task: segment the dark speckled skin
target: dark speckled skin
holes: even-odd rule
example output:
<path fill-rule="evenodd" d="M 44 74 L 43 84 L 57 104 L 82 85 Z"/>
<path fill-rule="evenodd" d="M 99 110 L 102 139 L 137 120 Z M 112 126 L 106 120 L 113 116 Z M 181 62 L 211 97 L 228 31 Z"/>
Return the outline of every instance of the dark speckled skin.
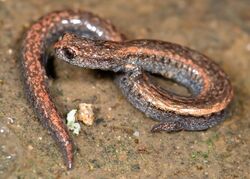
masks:
<path fill-rule="evenodd" d="M 71 64 L 87 68 L 109 70 L 120 73 L 116 79 L 117 83 L 123 91 L 123 93 L 134 106 L 149 116 L 156 120 L 161 121 L 161 123 L 153 127 L 152 132 L 164 130 L 169 132 L 183 130 L 204 130 L 215 125 L 224 119 L 225 115 L 225 110 L 233 97 L 233 90 L 227 76 L 219 67 L 219 66 L 207 57 L 195 51 L 177 44 L 167 42 L 152 40 L 137 40 L 117 42 L 102 40 L 93 40 L 85 38 L 81 38 L 73 34 L 66 34 L 63 38 L 54 45 L 57 57 L 62 59 Z M 151 79 L 147 72 L 163 76 L 173 80 L 189 88 L 192 93 L 189 97 L 177 95 L 158 86 L 151 80 Z"/>
<path fill-rule="evenodd" d="M 162 122 L 152 128 L 152 131 L 159 131 L 164 130 L 169 132 L 183 130 L 204 130 L 222 121 L 225 115 L 225 110 L 232 99 L 233 95 L 233 91 L 229 80 L 225 73 L 213 62 L 205 56 L 197 52 L 173 43 L 150 40 L 145 40 L 123 41 L 124 37 L 108 22 L 88 12 L 76 12 L 64 11 L 53 12 L 43 17 L 31 26 L 25 35 L 22 46 L 21 54 L 22 68 L 22 76 L 24 76 L 25 88 L 28 98 L 42 124 L 49 129 L 62 150 L 68 169 L 71 169 L 73 165 L 73 155 L 74 145 L 66 126 L 57 111 L 48 92 L 47 81 L 44 64 L 46 64 L 47 58 L 46 49 L 53 43 L 63 34 L 67 32 L 73 33 L 88 38 L 83 38 L 70 34 L 66 34 L 55 46 L 57 56 L 70 63 L 79 66 L 95 69 L 110 70 L 118 73 L 116 77 L 117 82 L 124 94 L 133 105 L 147 115 Z M 190 89 L 192 96 L 188 97 L 180 96 L 162 89 L 153 82 L 147 72 L 159 74 L 163 76 L 174 80 Z"/>
<path fill-rule="evenodd" d="M 71 169 L 73 165 L 73 152 L 74 148 L 73 143 L 66 126 L 57 111 L 55 106 L 50 97 L 47 86 L 47 77 L 44 65 L 47 59 L 46 58 L 45 50 L 57 39 L 66 32 L 73 32 L 86 37 L 98 39 L 115 40 L 119 41 L 123 38 L 121 34 L 117 32 L 115 28 L 107 21 L 100 18 L 99 17 L 88 12 L 75 12 L 68 10 L 63 11 L 53 12 L 43 17 L 30 27 L 25 35 L 22 45 L 21 55 L 22 65 L 21 64 L 22 72 L 22 76 L 24 76 L 25 89 L 27 96 L 33 107 L 38 117 L 43 125 L 50 130 L 52 135 L 59 145 L 62 150 L 68 170 Z"/>

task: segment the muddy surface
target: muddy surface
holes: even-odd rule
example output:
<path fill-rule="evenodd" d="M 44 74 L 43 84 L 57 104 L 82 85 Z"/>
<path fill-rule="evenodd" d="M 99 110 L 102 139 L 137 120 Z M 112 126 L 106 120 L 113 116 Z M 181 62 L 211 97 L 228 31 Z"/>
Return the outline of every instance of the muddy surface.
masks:
<path fill-rule="evenodd" d="M 231 0 L 178 0 L 159 1 L 155 0 L 118 1 L 114 0 L 107 1 L 97 0 L 82 1 L 50 0 L 36 1 L 0 0 L 0 178 L 121 178 L 249 178 L 250 174 L 250 78 L 250 0 L 237 1 Z M 18 68 L 19 60 L 18 56 L 19 40 L 29 25 L 41 16 L 51 11 L 65 8 L 80 9 L 91 11 L 111 20 L 117 27 L 131 39 L 140 38 L 159 39 L 179 43 L 201 51 L 215 60 L 230 76 L 235 92 L 235 97 L 230 110 L 231 114 L 225 122 L 204 132 L 196 132 L 160 133 L 154 134 L 150 133 L 151 126 L 157 123 L 137 110 L 122 96 L 121 92 L 114 83 L 112 74 L 104 72 L 89 70 L 85 70 L 71 66 L 58 60 L 55 61 L 55 70 L 58 78 L 50 80 L 50 90 L 57 107 L 64 117 L 72 109 L 76 108 L 80 102 L 90 103 L 95 106 L 97 120 L 93 126 L 89 127 L 81 124 L 82 129 L 79 135 L 73 137 L 78 149 L 75 155 L 75 169 L 67 172 L 58 148 L 47 131 L 41 126 L 29 105 L 27 104 L 20 78 L 21 74 Z M 170 84 L 170 88 L 175 88 L 176 85 Z"/>

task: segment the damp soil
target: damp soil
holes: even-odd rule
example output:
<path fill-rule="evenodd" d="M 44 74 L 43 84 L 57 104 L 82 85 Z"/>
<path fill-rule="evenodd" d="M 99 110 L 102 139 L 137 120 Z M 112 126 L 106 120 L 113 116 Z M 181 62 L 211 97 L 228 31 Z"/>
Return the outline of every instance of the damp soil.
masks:
<path fill-rule="evenodd" d="M 60 0 L 29 0 L 25 1 L 11 0 L 0 0 L 0 178 L 96 178 L 100 179 L 115 178 L 249 178 L 250 174 L 250 77 L 250 0 L 237 1 L 231 0 L 169 0 L 165 1 L 155 0 L 138 0 L 134 1 L 120 0 L 103 1 L 99 0 L 72 1 Z M 151 127 L 157 123 L 134 108 L 126 99 L 113 81 L 114 77 L 112 73 L 77 68 L 58 60 L 54 61 L 54 70 L 56 77 L 49 80 L 50 89 L 53 100 L 64 118 L 69 111 L 77 107 L 80 102 L 93 104 L 95 108 L 96 122 L 92 127 L 81 124 L 81 133 L 77 136 L 72 134 L 77 150 L 75 154 L 74 169 L 68 172 L 64 165 L 60 151 L 47 130 L 42 127 L 25 98 L 19 67 L 20 40 L 30 24 L 43 15 L 54 10 L 61 9 L 80 9 L 90 11 L 110 20 L 130 39 L 157 39 L 179 43 L 197 50 L 209 56 L 223 68 L 230 77 L 235 93 L 235 97 L 230 108 L 230 114 L 224 122 L 206 131 L 198 132 L 158 133 L 154 134 L 150 132 Z M 182 93 L 183 89 L 172 83 L 166 83 L 169 88 Z"/>

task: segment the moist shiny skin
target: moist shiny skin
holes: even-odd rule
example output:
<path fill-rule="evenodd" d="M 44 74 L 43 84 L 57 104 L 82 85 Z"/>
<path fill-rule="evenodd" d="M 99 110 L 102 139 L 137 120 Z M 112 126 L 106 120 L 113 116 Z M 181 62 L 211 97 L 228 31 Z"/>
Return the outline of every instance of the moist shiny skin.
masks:
<path fill-rule="evenodd" d="M 224 119 L 226 114 L 226 109 L 233 97 L 233 90 L 228 77 L 218 65 L 207 57 L 193 50 L 174 43 L 152 40 L 137 40 L 116 42 L 104 40 L 93 40 L 85 38 L 81 38 L 76 35 L 68 33 L 59 41 L 54 46 L 56 56 L 71 64 L 82 67 L 95 69 L 110 70 L 118 73 L 116 80 L 123 93 L 135 107 L 154 119 L 161 122 L 152 128 L 153 132 L 165 130 L 169 132 L 183 130 L 204 130 L 215 125 Z M 190 96 L 182 96 L 163 89 L 152 81 L 148 73 L 158 74 L 162 76 L 173 80 L 187 87 L 193 95 Z"/>
<path fill-rule="evenodd" d="M 22 45 L 21 56 L 22 66 L 21 64 L 22 71 L 22 75 L 24 78 L 25 89 L 28 99 L 41 122 L 45 127 L 49 129 L 52 135 L 60 147 L 64 156 L 66 164 L 68 169 L 72 169 L 73 161 L 74 145 L 66 126 L 59 114 L 49 94 L 47 84 L 47 76 L 45 70 L 47 59 L 46 49 L 62 35 L 66 32 L 70 32 L 90 38 L 111 40 L 115 41 L 119 41 L 123 39 L 122 35 L 116 31 L 116 29 L 107 21 L 100 18 L 99 17 L 88 12 L 75 12 L 68 10 L 60 11 L 50 13 L 40 19 L 31 26 L 26 33 Z"/>

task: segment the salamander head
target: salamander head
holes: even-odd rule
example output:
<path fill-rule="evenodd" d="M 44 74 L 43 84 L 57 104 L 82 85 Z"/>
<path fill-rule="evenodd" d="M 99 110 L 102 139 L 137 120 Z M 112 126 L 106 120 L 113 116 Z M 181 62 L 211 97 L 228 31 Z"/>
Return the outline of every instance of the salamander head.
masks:
<path fill-rule="evenodd" d="M 66 33 L 62 38 L 62 39 L 55 43 L 54 47 L 55 51 L 55 55 L 56 57 L 76 66 L 84 67 L 95 68 L 92 63 L 96 63 L 100 60 L 102 59 L 98 58 L 100 55 L 100 51 L 99 46 L 100 47 L 95 40 L 93 40 L 86 38 L 80 37 L 73 34 Z"/>

